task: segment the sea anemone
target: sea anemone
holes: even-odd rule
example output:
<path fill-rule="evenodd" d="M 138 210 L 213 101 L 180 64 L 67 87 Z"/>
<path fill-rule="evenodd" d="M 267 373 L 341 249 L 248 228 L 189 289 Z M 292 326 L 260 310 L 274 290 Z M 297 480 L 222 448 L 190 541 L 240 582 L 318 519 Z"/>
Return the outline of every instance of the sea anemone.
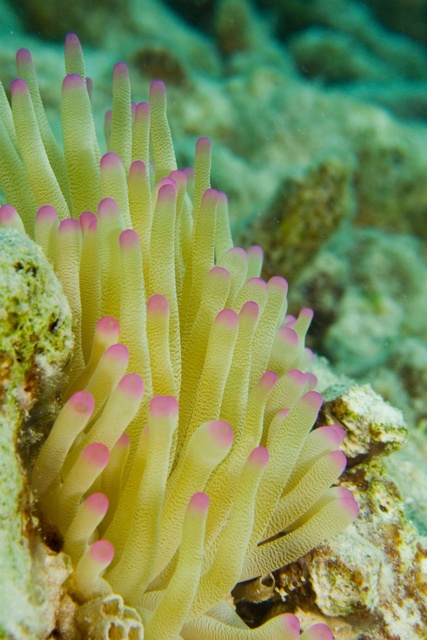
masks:
<path fill-rule="evenodd" d="M 73 33 L 66 38 L 65 57 L 67 74 L 62 87 L 63 152 L 58 148 L 47 123 L 30 54 L 26 49 L 17 53 L 18 78 L 11 83 L 11 109 L 3 91 L 0 95 L 0 183 L 9 204 L 0 208 L 0 222 L 34 235 L 56 270 L 72 310 L 75 345 L 67 370 L 68 384 L 62 391 L 63 406 L 33 465 L 31 480 L 44 524 L 57 529 L 74 566 L 73 595 L 80 602 L 117 592 L 141 614 L 146 640 L 268 638 L 324 640 L 332 636 L 326 625 L 315 625 L 301 635 L 296 617 L 289 614 L 273 618 L 257 629 L 248 629 L 226 601 L 235 584 L 270 572 L 298 558 L 349 524 L 358 512 L 352 493 L 335 485 L 345 466 L 345 457 L 338 449 L 345 433 L 339 425 L 313 429 L 322 401 L 313 374 L 303 372 L 311 358 L 303 343 L 313 312 L 304 308 L 297 318 L 286 316 L 287 283 L 282 277 L 261 280 L 262 254 L 260 247 L 234 248 L 230 234 L 226 196 L 210 187 L 211 146 L 206 137 L 197 141 L 194 171 L 178 170 L 167 118 L 165 89 L 161 80 L 151 83 L 149 103 L 132 104 L 127 66 L 118 62 L 113 72 L 113 108 L 105 123 L 108 152 L 101 157 L 91 111 L 90 90 L 79 41 Z"/>

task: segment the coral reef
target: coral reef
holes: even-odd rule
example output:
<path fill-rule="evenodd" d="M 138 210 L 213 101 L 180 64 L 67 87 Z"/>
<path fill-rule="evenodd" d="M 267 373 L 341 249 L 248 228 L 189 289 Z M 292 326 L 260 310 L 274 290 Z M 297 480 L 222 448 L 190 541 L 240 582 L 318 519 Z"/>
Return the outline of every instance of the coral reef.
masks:
<path fill-rule="evenodd" d="M 115 636 L 125 639 L 134 640 L 144 640 L 144 631 L 139 617 L 136 611 L 130 608 L 125 606 L 121 597 L 116 595 L 107 595 L 109 596 L 95 598 L 78 608 L 75 617 L 76 630 L 74 630 L 74 635 L 70 636 L 70 640 L 76 637 L 76 633 L 80 633 L 84 639 L 91 640 L 109 640 Z M 69 636 L 65 633 L 63 638 L 68 638 Z"/>
<path fill-rule="evenodd" d="M 69 357 L 72 341 L 70 314 L 67 301 L 55 275 L 39 246 L 17 230 L 5 226 L 10 220 L 8 208 L 4 206 L 0 211 L 0 447 L 1 464 L 0 485 L 0 635 L 8 637 L 47 637 L 54 625 L 54 609 L 60 593 L 60 586 L 70 570 L 60 561 L 37 545 L 34 525 L 29 514 L 30 497 L 27 481 L 16 451 L 27 449 L 29 438 L 19 431 L 22 420 L 42 394 L 46 393 L 45 400 L 57 386 L 62 368 Z"/>
<path fill-rule="evenodd" d="M 348 429 L 349 437 L 344 448 L 351 461 L 345 484 L 356 492 L 363 516 L 349 531 L 344 533 L 333 548 L 326 545 L 316 550 L 308 562 L 310 578 L 319 608 L 326 616 L 345 616 L 352 631 L 340 630 L 342 620 L 330 623 L 338 640 L 344 637 L 391 640 L 395 638 L 425 638 L 427 609 L 427 540 L 419 535 L 415 527 L 406 517 L 403 502 L 394 481 L 387 475 L 382 456 L 400 448 L 407 437 L 402 415 L 386 403 L 368 387 L 351 389 L 340 398 L 325 405 L 324 410 L 326 421 L 338 422 Z M 322 560 L 325 550 L 329 557 L 326 563 Z"/>

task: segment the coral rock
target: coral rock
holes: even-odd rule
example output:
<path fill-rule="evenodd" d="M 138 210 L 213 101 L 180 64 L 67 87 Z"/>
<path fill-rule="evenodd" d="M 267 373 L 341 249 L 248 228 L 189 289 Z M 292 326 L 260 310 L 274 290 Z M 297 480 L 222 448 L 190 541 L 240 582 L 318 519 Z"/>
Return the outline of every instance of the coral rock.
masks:
<path fill-rule="evenodd" d="M 143 627 L 139 616 L 135 610 L 129 607 L 125 606 L 121 597 L 117 595 L 111 595 L 104 598 L 100 597 L 89 601 L 80 607 L 76 615 L 76 621 L 79 628 L 86 640 L 108 640 L 112 638 L 120 638 L 124 640 L 143 640 L 144 636 Z"/>
<path fill-rule="evenodd" d="M 57 603 L 59 584 L 66 578 L 66 567 L 53 572 L 48 555 L 43 560 L 43 548 L 34 536 L 31 522 L 26 517 L 25 506 L 28 498 L 26 483 L 16 456 L 14 443 L 18 437 L 18 429 L 24 415 L 34 403 L 42 386 L 54 380 L 68 356 L 71 343 L 71 325 L 68 305 L 52 269 L 38 246 L 24 235 L 12 229 L 0 228 L 0 466 L 2 471 L 0 481 L 0 635 L 19 640 L 48 637 L 54 627 L 54 609 Z M 33 578 L 36 565 L 37 581 Z"/>
<path fill-rule="evenodd" d="M 401 448 L 407 439 L 407 432 L 402 413 L 388 404 L 367 385 L 360 387 L 352 387 L 340 397 L 328 404 L 323 409 L 326 417 L 330 424 L 337 422 L 343 425 L 347 432 L 347 436 L 343 444 L 343 450 L 351 463 L 373 459 L 383 455 L 387 455 Z"/>

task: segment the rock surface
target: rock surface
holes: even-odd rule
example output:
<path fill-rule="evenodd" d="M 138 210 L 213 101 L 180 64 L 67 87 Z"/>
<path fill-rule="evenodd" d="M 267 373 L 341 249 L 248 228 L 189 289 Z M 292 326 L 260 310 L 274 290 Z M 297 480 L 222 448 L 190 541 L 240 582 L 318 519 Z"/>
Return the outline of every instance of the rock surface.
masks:
<path fill-rule="evenodd" d="M 39 247 L 26 236 L 12 229 L 0 228 L 0 455 L 1 463 L 0 488 L 0 636 L 20 640 L 48 637 L 55 625 L 54 610 L 59 598 L 59 586 L 67 576 L 67 568 L 46 552 L 45 548 L 39 544 L 29 512 L 29 495 L 26 480 L 16 450 L 26 451 L 26 435 L 19 430 L 23 419 L 37 400 L 39 394 L 49 386 L 53 387 L 69 354 L 72 342 L 70 311 L 57 279 Z"/>

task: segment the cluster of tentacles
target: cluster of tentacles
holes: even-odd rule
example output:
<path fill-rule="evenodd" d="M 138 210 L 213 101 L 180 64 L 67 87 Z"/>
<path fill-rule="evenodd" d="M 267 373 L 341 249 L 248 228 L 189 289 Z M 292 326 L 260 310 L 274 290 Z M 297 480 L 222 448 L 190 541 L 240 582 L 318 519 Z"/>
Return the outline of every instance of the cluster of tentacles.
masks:
<path fill-rule="evenodd" d="M 286 315 L 287 283 L 281 278 L 261 279 L 262 250 L 234 247 L 230 236 L 226 196 L 210 187 L 210 143 L 206 138 L 197 142 L 194 171 L 178 170 L 166 114 L 166 98 L 163 82 L 152 82 L 149 103 L 132 104 L 127 66 L 116 64 L 113 77 L 113 109 L 106 119 L 107 153 L 101 157 L 91 110 L 90 87 L 78 38 L 68 35 L 65 50 L 66 71 L 62 95 L 63 153 L 56 145 L 45 116 L 29 51 L 17 52 L 18 78 L 11 85 L 11 106 L 0 91 L 0 183 L 9 204 L 0 207 L 0 223 L 35 236 L 58 275 L 72 310 L 75 346 L 67 371 L 69 386 L 63 392 L 64 404 L 34 464 L 32 483 L 45 519 L 57 527 L 75 567 L 75 597 L 82 601 L 116 592 L 141 614 L 147 640 L 188 640 L 242 638 L 324 640 L 332 636 L 325 625 L 315 625 L 300 636 L 298 619 L 288 614 L 274 618 L 257 629 L 248 629 L 225 600 L 236 582 L 263 575 L 296 559 L 353 521 L 358 508 L 349 490 L 334 486 L 345 466 L 345 456 L 338 450 L 344 434 L 338 425 L 313 429 L 322 401 L 313 374 L 303 372 L 311 358 L 303 343 L 312 314 L 305 308 L 296 319 Z"/>

